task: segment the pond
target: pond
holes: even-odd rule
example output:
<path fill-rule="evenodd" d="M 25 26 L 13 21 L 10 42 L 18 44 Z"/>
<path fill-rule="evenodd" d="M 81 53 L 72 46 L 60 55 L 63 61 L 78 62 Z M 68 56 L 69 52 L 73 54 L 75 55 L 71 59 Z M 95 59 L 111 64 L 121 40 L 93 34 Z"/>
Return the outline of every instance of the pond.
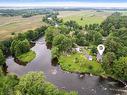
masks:
<path fill-rule="evenodd" d="M 59 88 L 64 89 L 69 91 L 74 90 L 74 91 L 78 91 L 79 95 L 117 95 L 127 95 L 127 89 L 124 87 L 120 87 L 118 84 L 118 82 L 116 82 L 110 79 L 104 79 L 98 76 L 94 76 L 90 75 L 87 74 L 83 75 L 72 73 L 65 72 L 61 70 L 59 66 L 56 66 L 52 65 L 51 60 L 51 51 L 48 49 L 47 48 L 46 44 L 43 44 L 45 43 L 45 39 L 43 37 L 36 41 L 37 42 L 35 46 L 31 49 L 36 52 L 36 57 L 33 61 L 29 63 L 25 66 L 20 65 L 15 62 L 13 57 L 11 56 L 8 57 L 6 61 L 7 67 L 7 72 L 10 72 L 15 74 L 18 76 L 22 76 L 22 75 L 27 73 L 31 71 L 43 71 L 46 77 L 46 79 L 55 85 Z M 43 43 L 39 43 L 39 42 L 43 42 Z"/>

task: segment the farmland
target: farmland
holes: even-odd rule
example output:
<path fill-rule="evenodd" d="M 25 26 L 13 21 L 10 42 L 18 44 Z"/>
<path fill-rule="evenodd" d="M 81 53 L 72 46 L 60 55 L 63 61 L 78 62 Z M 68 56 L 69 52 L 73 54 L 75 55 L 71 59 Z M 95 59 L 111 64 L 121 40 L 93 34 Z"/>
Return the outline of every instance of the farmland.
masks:
<path fill-rule="evenodd" d="M 17 33 L 24 32 L 31 29 L 32 30 L 36 28 L 42 26 L 40 25 L 45 25 L 44 21 L 43 23 L 42 21 L 42 17 L 44 16 L 40 15 L 35 15 L 37 16 L 33 16 L 28 18 L 22 18 L 21 16 L 7 17 L 0 16 L 0 40 L 2 40 L 12 37 L 11 33 Z M 86 24 L 91 24 L 96 23 L 100 24 L 103 21 L 114 12 L 116 11 L 103 11 L 87 10 L 83 10 L 81 11 L 59 11 L 59 15 L 58 17 L 63 19 L 64 21 L 65 22 L 70 20 L 74 20 L 75 21 L 80 25 L 84 26 Z M 127 12 L 125 11 L 118 11 L 120 12 L 124 15 L 127 15 Z"/>
<path fill-rule="evenodd" d="M 21 16 L 7 17 L 0 16 L 0 40 L 2 40 L 12 37 L 12 35 L 10 34 L 15 33 L 24 32 L 31 29 L 32 30 L 41 26 L 41 25 L 45 25 L 46 24 L 42 22 L 42 15 L 36 15 L 38 16 L 34 16 L 27 18 L 22 18 Z"/>
<path fill-rule="evenodd" d="M 64 22 L 71 20 L 74 20 L 75 21 L 80 25 L 84 26 L 86 24 L 94 24 L 95 23 L 100 24 L 102 22 L 109 16 L 113 13 L 117 11 L 101 11 L 89 10 L 84 10 L 86 11 L 82 10 L 84 11 L 62 11 L 58 13 L 60 13 L 59 18 L 61 18 L 65 21 Z M 126 13 L 127 13 L 126 11 L 119 11 L 117 12 L 121 12 L 123 15 L 127 15 Z"/>

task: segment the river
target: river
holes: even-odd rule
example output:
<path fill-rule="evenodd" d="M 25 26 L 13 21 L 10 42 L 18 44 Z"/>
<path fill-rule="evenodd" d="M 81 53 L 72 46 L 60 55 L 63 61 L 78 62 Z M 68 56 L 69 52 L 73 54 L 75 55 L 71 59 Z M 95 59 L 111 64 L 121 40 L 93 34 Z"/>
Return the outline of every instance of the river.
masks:
<path fill-rule="evenodd" d="M 117 84 L 119 83 L 112 80 L 103 79 L 97 76 L 93 76 L 86 74 L 81 79 L 80 74 L 70 73 L 62 71 L 59 66 L 53 66 L 51 62 L 51 51 L 48 49 L 47 48 L 45 44 L 38 43 L 31 49 L 36 52 L 36 57 L 33 61 L 29 63 L 25 66 L 20 65 L 15 62 L 13 57 L 11 56 L 7 58 L 6 63 L 8 67 L 7 70 L 7 72 L 10 72 L 15 74 L 20 77 L 21 76 L 31 71 L 43 71 L 46 77 L 46 79 L 55 85 L 59 88 L 64 89 L 69 91 L 74 90 L 74 91 L 78 91 L 79 95 L 127 95 L 127 89 L 125 87 L 121 87 Z M 40 41 L 45 43 L 45 41 L 43 37 L 36 41 L 39 42 L 41 42 Z"/>

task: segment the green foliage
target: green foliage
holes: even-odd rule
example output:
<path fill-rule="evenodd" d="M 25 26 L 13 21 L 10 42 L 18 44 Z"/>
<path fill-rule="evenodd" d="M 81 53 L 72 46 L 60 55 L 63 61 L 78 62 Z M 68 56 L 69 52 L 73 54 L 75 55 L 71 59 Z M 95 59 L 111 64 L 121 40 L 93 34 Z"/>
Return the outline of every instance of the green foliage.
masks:
<path fill-rule="evenodd" d="M 102 37 L 101 33 L 98 32 L 94 30 L 91 30 L 87 32 L 86 36 L 86 40 L 90 43 L 96 45 L 103 43 L 102 42 Z"/>
<path fill-rule="evenodd" d="M 0 65 L 6 64 L 5 63 L 5 58 L 1 49 L 0 50 Z"/>
<path fill-rule="evenodd" d="M 60 53 L 59 54 L 59 49 L 57 47 L 53 47 L 51 50 L 52 55 L 52 59 L 57 58 L 59 57 Z"/>
<path fill-rule="evenodd" d="M 97 54 L 97 46 L 93 45 L 91 48 L 92 55 L 93 54 Z"/>
<path fill-rule="evenodd" d="M 24 63 L 26 63 L 30 62 L 36 57 L 36 53 L 34 51 L 31 51 L 24 53 L 19 56 L 17 56 L 18 60 L 19 60 Z"/>
<path fill-rule="evenodd" d="M 106 40 L 104 44 L 105 44 L 106 50 L 105 52 L 114 52 L 117 57 L 118 58 L 122 56 L 126 56 L 127 54 L 125 53 L 127 50 L 127 49 L 123 42 L 122 43 L 123 40 L 118 37 L 112 36 L 111 37 L 109 36 Z M 126 42 L 126 40 L 123 41 Z"/>
<path fill-rule="evenodd" d="M 107 36 L 110 32 L 111 31 L 113 31 L 115 29 L 119 29 L 124 27 L 127 28 L 127 16 L 123 16 L 119 13 L 117 12 L 113 14 L 106 19 L 102 24 L 103 25 L 101 25 L 105 32 L 108 32 L 105 34 L 103 34 Z"/>
<path fill-rule="evenodd" d="M 59 90 L 52 84 L 46 81 L 44 76 L 42 72 L 37 72 L 39 73 L 35 72 L 31 72 L 21 77 L 17 86 L 15 87 L 17 95 L 19 92 L 20 94 L 21 95 L 78 95 L 74 92 L 68 93 L 64 91 L 60 90 Z"/>
<path fill-rule="evenodd" d="M 28 17 L 36 15 L 42 15 L 50 13 L 52 13 L 51 10 L 43 9 L 22 9 L 18 10 L 12 9 L 3 9 L 5 10 L 1 9 L 0 10 L 0 14 L 1 12 L 0 16 L 19 16 Z"/>
<path fill-rule="evenodd" d="M 112 69 L 113 64 L 116 59 L 116 57 L 115 53 L 111 52 L 108 52 L 104 55 L 103 60 L 103 65 L 102 65 L 107 74 L 111 74 L 113 72 L 111 71 Z"/>
<path fill-rule="evenodd" d="M 70 38 L 65 36 L 66 35 L 60 34 L 56 36 L 55 36 L 53 40 L 53 47 L 57 47 L 60 52 L 65 52 L 69 51 L 72 47 L 72 42 Z"/>
<path fill-rule="evenodd" d="M 9 75 L 5 76 L 0 76 L 0 95 L 15 95 L 14 92 L 15 92 L 14 88 L 16 84 L 17 86 L 18 81 L 17 77 L 14 75 Z"/>
<path fill-rule="evenodd" d="M 69 29 L 66 27 L 68 26 L 62 25 L 58 27 L 60 31 L 60 33 L 65 35 L 70 33 Z"/>
<path fill-rule="evenodd" d="M 113 65 L 113 74 L 116 78 L 124 80 L 127 80 L 127 57 L 121 57 L 120 59 L 115 61 Z"/>
<path fill-rule="evenodd" d="M 79 95 L 75 92 L 65 92 L 67 91 L 57 89 L 54 85 L 46 81 L 46 80 L 42 72 L 29 72 L 28 74 L 24 75 L 18 79 L 17 76 L 13 75 L 9 75 L 3 76 L 5 75 L 0 75 L 0 95 Z"/>
<path fill-rule="evenodd" d="M 85 55 L 77 53 L 73 54 L 67 56 L 61 55 L 59 59 L 59 62 L 62 69 L 68 71 L 72 72 L 85 73 L 92 73 L 93 74 L 102 76 L 106 74 L 105 73 L 101 65 L 102 64 L 100 64 L 95 61 L 90 61 L 87 59 L 86 59 Z"/>
<path fill-rule="evenodd" d="M 71 20 L 69 21 L 68 21 L 64 24 L 70 29 L 75 29 L 73 30 L 78 29 L 80 28 L 80 27 L 76 21 Z"/>
<path fill-rule="evenodd" d="M 45 37 L 46 41 L 48 44 L 52 44 L 53 38 L 57 35 L 59 34 L 59 29 L 54 27 L 48 27 L 45 32 Z"/>
<path fill-rule="evenodd" d="M 29 41 L 25 39 L 25 40 L 22 41 L 18 40 L 14 40 L 12 43 L 10 48 L 11 52 L 14 56 L 18 56 L 29 51 L 30 49 L 30 45 Z"/>
<path fill-rule="evenodd" d="M 84 45 L 88 46 L 89 45 L 89 41 L 86 40 L 86 36 L 84 32 L 80 32 L 80 30 L 76 35 L 76 43 L 81 46 L 86 46 Z"/>

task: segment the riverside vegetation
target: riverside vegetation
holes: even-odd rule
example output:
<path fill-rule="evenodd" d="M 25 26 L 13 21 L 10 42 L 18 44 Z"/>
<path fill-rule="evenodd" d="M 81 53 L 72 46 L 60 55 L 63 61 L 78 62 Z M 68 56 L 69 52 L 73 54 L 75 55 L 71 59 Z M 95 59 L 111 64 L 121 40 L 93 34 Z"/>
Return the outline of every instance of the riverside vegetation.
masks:
<path fill-rule="evenodd" d="M 32 60 L 36 57 L 36 54 L 32 51 L 30 50 L 31 44 L 30 42 L 37 39 L 42 36 L 45 35 L 45 39 L 47 43 L 52 45 L 52 50 L 51 48 L 52 55 L 52 59 L 57 58 L 62 69 L 71 72 L 86 73 L 90 73 L 101 76 L 110 77 L 117 79 L 123 80 L 127 80 L 127 53 L 126 55 L 127 49 L 127 16 L 123 16 L 119 13 L 114 13 L 110 16 L 104 21 L 100 24 L 93 24 L 85 25 L 85 27 L 81 26 L 75 21 L 69 21 L 65 22 L 64 23 L 62 19 L 57 18 L 58 13 L 50 13 L 52 14 L 47 14 L 43 19 L 44 22 L 48 23 L 49 26 L 44 26 L 24 33 L 20 33 L 13 38 L 0 42 L 0 94 L 3 95 L 36 95 L 34 94 L 41 95 L 77 95 L 77 93 L 75 92 L 67 92 L 63 90 L 58 89 L 52 84 L 46 81 L 46 80 L 42 72 L 31 72 L 18 78 L 17 76 L 10 74 L 4 75 L 2 71 L 2 67 L 6 64 L 5 55 L 11 54 L 13 57 L 17 58 L 22 61 L 26 62 L 30 62 Z M 102 64 L 96 60 L 95 56 L 97 55 L 97 51 L 96 48 L 98 44 L 104 44 L 106 48 L 106 49 L 104 53 Z M 87 53 L 93 56 L 93 60 L 92 61 L 88 60 L 84 54 L 85 53 Z M 78 47 L 82 47 L 82 48 L 81 52 L 77 52 L 76 49 Z M 47 19 L 50 18 L 52 19 Z"/>
<path fill-rule="evenodd" d="M 5 60 L 5 56 L 4 56 L 7 52 L 11 52 L 11 54 L 19 60 L 23 62 L 22 66 L 23 65 L 33 60 L 36 56 L 35 52 L 30 50 L 30 41 L 35 40 L 44 35 L 45 31 L 45 29 L 48 27 L 42 26 L 44 27 L 37 28 L 35 31 L 31 30 L 27 32 L 23 33 L 20 33 L 17 35 L 12 39 L 5 41 L 1 42 L 0 47 L 0 86 L 0 95 L 27 95 L 25 94 L 32 95 L 36 95 L 34 94 L 41 95 L 77 95 L 77 93 L 75 92 L 67 92 L 64 90 L 59 89 L 55 86 L 47 81 L 46 80 L 42 72 L 30 72 L 27 74 L 19 78 L 15 75 L 11 74 L 4 75 L 4 73 L 2 69 L 3 66 L 6 65 Z"/>
<path fill-rule="evenodd" d="M 100 24 L 93 24 L 85 25 L 85 27 L 81 26 L 75 21 L 70 20 L 72 21 L 63 22 L 63 20 L 57 18 L 57 14 L 47 15 L 43 21 L 44 21 L 53 26 L 48 27 L 46 31 L 45 32 L 46 41 L 48 44 L 52 44 L 52 59 L 57 58 L 62 69 L 68 71 L 72 72 L 87 73 L 91 73 L 97 75 L 108 77 L 111 77 L 117 79 L 123 80 L 127 80 L 127 66 L 126 62 L 127 52 L 127 26 L 126 27 L 127 20 L 127 16 L 123 16 L 119 13 L 115 12 L 117 13 L 114 13 L 105 20 Z M 97 51 L 96 47 L 100 44 L 104 44 L 106 48 L 105 52 L 104 52 L 102 64 L 98 63 L 99 62 L 95 59 L 92 61 L 88 61 L 84 55 L 80 53 L 78 55 L 76 50 L 75 52 L 75 48 L 79 46 L 84 48 L 86 51 L 90 51 L 90 54 L 94 57 L 95 57 L 97 53 Z M 53 19 L 48 19 L 49 17 Z"/>

